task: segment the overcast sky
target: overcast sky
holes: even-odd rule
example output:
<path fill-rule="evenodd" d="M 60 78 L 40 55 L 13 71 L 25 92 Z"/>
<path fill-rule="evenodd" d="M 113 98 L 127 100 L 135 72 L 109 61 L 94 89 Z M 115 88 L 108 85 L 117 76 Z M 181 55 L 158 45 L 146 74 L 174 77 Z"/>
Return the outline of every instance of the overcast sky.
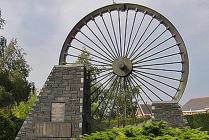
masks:
<path fill-rule="evenodd" d="M 68 34 L 73 27 L 82 17 L 96 9 L 106 5 L 112 4 L 112 0 L 0 0 L 0 7 L 2 10 L 2 15 L 6 21 L 6 25 L 3 30 L 0 30 L 0 35 L 4 36 L 9 40 L 13 38 L 17 38 L 20 46 L 24 49 L 27 54 L 26 58 L 32 69 L 29 80 L 35 82 L 37 88 L 41 89 L 45 81 L 53 66 L 58 64 L 59 55 L 62 47 L 62 45 Z M 159 12 L 169 19 L 176 27 L 182 36 L 185 42 L 188 51 L 190 64 L 190 69 L 189 78 L 186 90 L 181 100 L 181 104 L 183 104 L 192 98 L 205 96 L 209 96 L 209 0 L 125 0 L 114 0 L 118 3 L 126 2 L 140 4 L 151 8 Z"/>

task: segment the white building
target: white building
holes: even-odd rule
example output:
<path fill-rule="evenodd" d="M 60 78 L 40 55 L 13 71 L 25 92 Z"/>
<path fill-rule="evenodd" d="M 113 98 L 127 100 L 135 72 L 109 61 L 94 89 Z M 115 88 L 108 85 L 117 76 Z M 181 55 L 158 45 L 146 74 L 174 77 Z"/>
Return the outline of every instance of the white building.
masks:
<path fill-rule="evenodd" d="M 186 104 L 182 106 L 182 109 L 183 115 L 191 115 L 201 113 L 206 113 L 208 112 L 209 114 L 209 97 L 202 97 L 200 98 L 194 98 L 189 100 Z"/>

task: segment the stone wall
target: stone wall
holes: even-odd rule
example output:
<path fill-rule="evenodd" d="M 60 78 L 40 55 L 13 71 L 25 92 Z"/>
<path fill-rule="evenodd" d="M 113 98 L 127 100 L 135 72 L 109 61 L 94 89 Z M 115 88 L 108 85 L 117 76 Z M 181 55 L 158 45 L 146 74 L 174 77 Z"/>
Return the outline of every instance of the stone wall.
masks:
<path fill-rule="evenodd" d="M 169 126 L 174 127 L 182 127 L 184 126 L 183 119 L 183 114 L 181 110 L 181 108 L 178 103 L 174 102 L 155 102 L 153 103 L 152 104 L 152 113 L 153 117 L 152 120 L 154 121 L 158 121 L 162 120 L 167 121 Z"/>
<path fill-rule="evenodd" d="M 90 128 L 90 122 L 89 124 L 90 116 L 90 98 L 88 98 L 89 92 L 89 81 L 89 77 L 82 65 L 57 65 L 59 66 L 54 66 L 43 87 L 34 106 L 28 115 L 21 128 L 15 140 L 43 140 L 41 139 L 47 140 L 58 139 L 67 140 L 74 138 L 79 139 L 79 136 L 84 133 L 87 133 Z"/>

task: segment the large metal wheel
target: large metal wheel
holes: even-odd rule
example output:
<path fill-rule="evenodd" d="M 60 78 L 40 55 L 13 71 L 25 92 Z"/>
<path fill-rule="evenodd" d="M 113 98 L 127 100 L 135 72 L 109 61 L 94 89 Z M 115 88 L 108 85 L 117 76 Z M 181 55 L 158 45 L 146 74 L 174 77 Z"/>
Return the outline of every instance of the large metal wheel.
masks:
<path fill-rule="evenodd" d="M 99 102 L 96 110 L 100 110 L 103 114 L 107 112 L 111 112 L 115 107 L 118 102 L 117 98 L 123 94 L 125 98 L 123 104 L 130 102 L 137 102 L 138 105 L 143 104 L 147 105 L 155 101 L 173 101 L 178 102 L 182 96 L 187 82 L 189 66 L 187 51 L 183 40 L 179 33 L 171 22 L 159 13 L 149 8 L 135 4 L 124 3 L 120 4 L 115 4 L 106 6 L 96 10 L 86 16 L 78 22 L 68 35 L 65 41 L 60 56 L 59 65 L 75 63 L 77 59 L 81 57 L 80 53 L 87 53 L 90 57 L 85 61 L 89 61 L 93 65 L 93 69 L 90 68 L 90 71 L 96 75 L 92 78 L 91 87 L 92 102 L 99 98 Z M 98 72 L 93 72 L 95 70 Z"/>

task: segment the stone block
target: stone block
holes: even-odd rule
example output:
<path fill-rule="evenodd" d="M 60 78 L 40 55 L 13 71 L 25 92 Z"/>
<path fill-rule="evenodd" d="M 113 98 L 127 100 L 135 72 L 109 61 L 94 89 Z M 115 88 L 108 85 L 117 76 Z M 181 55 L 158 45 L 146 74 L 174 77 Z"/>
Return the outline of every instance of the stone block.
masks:
<path fill-rule="evenodd" d="M 171 102 L 161 103 L 157 102 L 159 103 L 153 103 L 152 106 L 152 119 L 153 121 L 157 121 L 164 120 L 168 122 L 169 126 L 176 127 L 183 127 L 183 121 L 182 112 L 179 105 L 177 104 L 179 103 Z"/>

